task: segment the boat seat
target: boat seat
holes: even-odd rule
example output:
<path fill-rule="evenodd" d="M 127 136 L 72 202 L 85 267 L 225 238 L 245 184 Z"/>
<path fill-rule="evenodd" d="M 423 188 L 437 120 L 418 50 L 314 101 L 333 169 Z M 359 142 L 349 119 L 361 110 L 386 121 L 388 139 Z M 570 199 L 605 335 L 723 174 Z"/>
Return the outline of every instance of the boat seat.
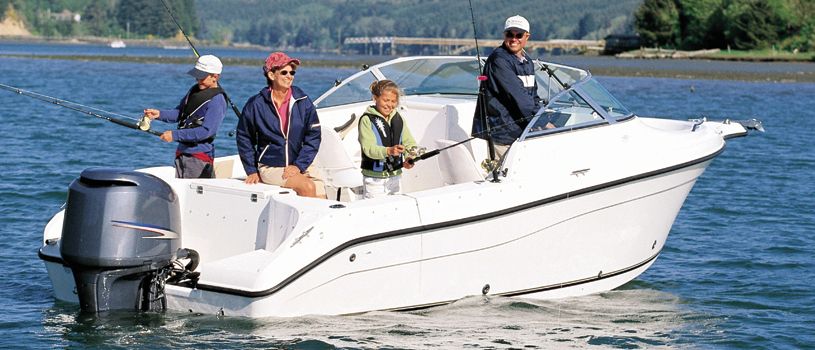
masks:
<path fill-rule="evenodd" d="M 485 175 L 476 164 L 473 157 L 464 144 L 447 149 L 439 153 L 439 169 L 440 167 L 443 182 L 448 185 L 484 180 Z M 438 139 L 436 142 L 439 148 L 451 146 L 457 142 L 445 139 Z"/>
<path fill-rule="evenodd" d="M 351 158 L 345 150 L 339 134 L 331 128 L 321 128 L 321 142 L 319 150 L 312 165 L 318 169 L 320 177 L 327 185 L 337 189 L 337 200 L 339 200 L 343 188 L 355 188 L 363 185 L 363 180 L 360 168 Z"/>

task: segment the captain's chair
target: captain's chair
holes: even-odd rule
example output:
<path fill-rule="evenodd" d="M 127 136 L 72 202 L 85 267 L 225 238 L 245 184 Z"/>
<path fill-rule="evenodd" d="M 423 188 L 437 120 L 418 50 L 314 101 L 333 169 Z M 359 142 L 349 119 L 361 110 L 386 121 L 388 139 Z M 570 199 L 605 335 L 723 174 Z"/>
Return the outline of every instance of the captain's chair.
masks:
<path fill-rule="evenodd" d="M 351 158 L 345 150 L 339 135 L 333 128 L 322 127 L 321 130 L 321 142 L 319 150 L 314 160 L 313 165 L 319 173 L 321 179 L 329 186 L 337 189 L 337 195 L 336 199 L 339 201 L 343 188 L 355 188 L 363 185 L 363 180 L 360 168 Z"/>

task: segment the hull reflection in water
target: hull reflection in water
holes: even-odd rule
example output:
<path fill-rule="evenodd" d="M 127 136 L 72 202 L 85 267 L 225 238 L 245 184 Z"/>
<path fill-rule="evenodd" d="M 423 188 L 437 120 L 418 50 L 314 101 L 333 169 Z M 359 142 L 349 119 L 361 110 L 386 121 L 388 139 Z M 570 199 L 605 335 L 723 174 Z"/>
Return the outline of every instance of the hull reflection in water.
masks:
<path fill-rule="evenodd" d="M 698 177 L 725 146 L 725 139 L 748 134 L 746 128 L 738 122 L 682 121 L 642 118 L 630 112 L 584 70 L 539 62 L 538 86 L 547 103 L 508 152 L 499 169 L 498 181 L 478 166 L 488 156 L 486 143 L 479 139 L 444 150 L 435 157 L 424 159 L 402 175 L 403 194 L 374 199 L 361 199 L 357 118 L 371 102 L 367 87 L 375 79 L 393 79 L 406 91 L 399 108 L 420 145 L 430 149 L 447 147 L 470 136 L 477 89 L 477 60 L 470 57 L 408 57 L 386 62 L 353 75 L 316 100 L 322 127 L 322 143 L 312 171 L 325 181 L 329 199 L 304 198 L 274 185 L 244 185 L 245 174 L 237 156 L 216 159 L 217 179 L 195 180 L 175 179 L 172 167 L 147 168 L 132 172 L 85 172 L 71 186 L 66 210 L 57 214 L 46 227 L 40 257 L 45 261 L 58 300 L 79 301 L 73 291 L 78 287 L 93 303 L 81 301 L 82 308 L 97 311 L 122 308 L 129 303 L 135 309 L 167 309 L 220 315 L 258 317 L 316 314 L 351 314 L 380 310 L 411 310 L 446 304 L 473 295 L 543 299 L 583 296 L 611 290 L 637 277 L 657 260 L 675 217 Z M 120 261 L 108 255 L 80 261 L 65 260 L 66 242 L 82 241 L 87 236 L 97 237 L 110 250 L 129 254 L 127 261 L 142 262 L 137 266 L 95 266 L 93 261 Z M 76 271 L 100 270 L 96 282 L 84 272 L 81 287 L 74 284 Z M 167 203 L 167 214 L 155 213 L 152 196 Z M 130 195 L 133 210 L 120 210 L 114 205 Z M 184 248 L 170 258 L 158 253 L 177 246 Z M 147 195 L 143 183 L 154 184 Z M 556 129 L 542 127 L 552 120 Z"/>

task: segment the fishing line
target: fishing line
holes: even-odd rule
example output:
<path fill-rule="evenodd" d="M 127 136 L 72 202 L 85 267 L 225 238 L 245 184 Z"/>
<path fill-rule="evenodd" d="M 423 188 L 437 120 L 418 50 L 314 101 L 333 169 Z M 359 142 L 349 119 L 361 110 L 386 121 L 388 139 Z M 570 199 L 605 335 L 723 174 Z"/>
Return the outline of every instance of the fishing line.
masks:
<path fill-rule="evenodd" d="M 141 129 L 139 125 L 139 119 L 126 116 L 94 107 L 88 106 L 78 103 L 61 99 L 0 83 L 0 88 L 21 95 L 32 98 L 76 111 L 88 115 L 108 121 L 122 126 L 160 136 L 162 133 L 151 129 Z M 107 115 L 117 116 L 126 120 L 115 118 Z M 108 115 L 96 113 L 90 110 L 97 111 Z"/>
<path fill-rule="evenodd" d="M 189 44 L 194 53 L 197 59 L 200 55 L 196 48 L 179 23 L 174 15 L 173 11 L 171 9 L 168 5 L 165 0 L 161 0 L 161 1 L 165 8 L 168 12 L 172 20 L 176 25 L 179 29 Z"/>
<path fill-rule="evenodd" d="M 186 33 L 178 21 L 177 21 L 173 11 L 168 5 L 165 0 L 161 0 L 162 3 L 170 16 L 172 20 L 181 32 L 190 46 L 197 59 L 200 55 L 198 51 L 195 47 L 190 38 Z M 236 116 L 237 116 L 240 121 L 241 116 L 241 112 L 232 101 L 226 92 L 221 81 L 219 79 L 218 84 L 221 89 L 226 101 L 228 102 Z M 228 133 L 229 137 L 234 136 L 234 130 Z"/>

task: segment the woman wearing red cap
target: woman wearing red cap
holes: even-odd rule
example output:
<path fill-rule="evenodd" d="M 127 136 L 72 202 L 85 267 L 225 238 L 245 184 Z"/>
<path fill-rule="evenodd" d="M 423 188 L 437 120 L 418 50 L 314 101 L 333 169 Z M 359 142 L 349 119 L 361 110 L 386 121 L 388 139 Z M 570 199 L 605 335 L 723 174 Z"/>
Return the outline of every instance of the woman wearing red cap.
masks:
<path fill-rule="evenodd" d="M 299 196 L 318 197 L 318 192 L 324 193 L 324 188 L 315 184 L 306 171 L 313 161 L 318 151 L 321 139 L 320 123 L 313 103 L 301 89 L 292 85 L 300 61 L 290 57 L 282 52 L 274 52 L 266 59 L 263 69 L 267 84 L 258 94 L 250 98 L 245 105 L 237 129 L 236 137 L 239 154 L 247 176 L 245 183 L 250 184 L 261 182 L 293 189 Z"/>

